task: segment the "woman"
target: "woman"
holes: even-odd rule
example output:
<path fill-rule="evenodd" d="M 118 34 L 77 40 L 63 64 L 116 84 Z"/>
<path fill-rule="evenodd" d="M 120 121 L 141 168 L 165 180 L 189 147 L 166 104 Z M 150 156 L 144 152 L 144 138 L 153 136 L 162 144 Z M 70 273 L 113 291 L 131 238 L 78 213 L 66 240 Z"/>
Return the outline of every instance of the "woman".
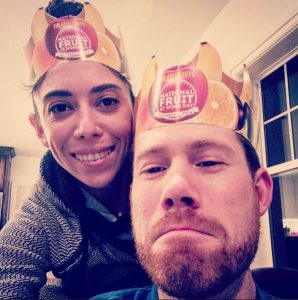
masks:
<path fill-rule="evenodd" d="M 90 4 L 73 2 L 54 1 L 46 8 L 47 14 L 42 10 L 37 11 L 53 19 L 44 34 L 45 38 L 38 39 L 38 35 L 32 26 L 32 63 L 35 80 L 32 90 L 34 113 L 30 115 L 30 120 L 42 144 L 49 149 L 41 161 L 40 178 L 14 219 L 7 224 L 0 233 L 0 299 L 42 298 L 51 297 L 85 298 L 110 290 L 146 285 L 149 281 L 137 260 L 131 235 L 128 198 L 130 179 L 130 152 L 133 96 L 129 82 L 123 74 L 125 69 L 123 55 L 119 55 L 121 64 L 114 60 L 103 59 L 99 52 L 102 48 L 93 47 L 94 32 L 99 35 L 97 30 L 92 31 L 89 27 L 90 23 L 83 21 L 90 17 Z M 61 61 L 56 59 L 57 55 L 51 57 L 51 41 L 59 42 Z M 59 281 L 59 285 L 46 285 L 47 278 L 46 274 L 51 271 Z M 84 11 L 85 19 L 69 17 L 59 18 L 65 14 L 79 15 Z M 76 52 L 77 45 L 84 47 Z M 94 55 L 89 56 L 90 50 L 94 50 Z M 43 51 L 46 45 L 48 52 Z"/>

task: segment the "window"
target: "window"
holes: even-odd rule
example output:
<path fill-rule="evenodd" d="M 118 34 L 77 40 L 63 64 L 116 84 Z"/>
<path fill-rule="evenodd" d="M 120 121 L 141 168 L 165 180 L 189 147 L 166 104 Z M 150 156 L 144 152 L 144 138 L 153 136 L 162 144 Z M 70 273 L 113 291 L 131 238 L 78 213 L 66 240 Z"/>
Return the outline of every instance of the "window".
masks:
<path fill-rule="evenodd" d="M 267 69 L 265 74 L 261 75 L 259 81 L 263 112 L 263 129 L 264 161 L 273 179 L 274 184 L 273 199 L 270 211 L 270 221 L 273 259 L 275 267 L 288 267 L 298 269 L 298 159 L 298 56 L 297 51 L 288 55 L 275 66 Z"/>
<path fill-rule="evenodd" d="M 298 244 L 298 171 L 296 169 L 278 173 L 272 176 L 274 184 L 274 194 L 272 206 L 271 223 L 271 228 L 273 230 L 275 237 L 278 237 L 278 231 L 280 235 L 276 242 L 278 241 L 275 251 L 276 253 L 276 266 L 293 268 L 298 269 L 298 260 L 297 256 Z M 280 225 L 278 219 L 281 219 Z M 280 218 L 276 217 L 280 214 Z"/>
<path fill-rule="evenodd" d="M 261 80 L 261 87 L 263 107 L 264 132 L 265 138 L 267 167 L 269 167 L 293 160 L 298 159 L 298 54 Z"/>

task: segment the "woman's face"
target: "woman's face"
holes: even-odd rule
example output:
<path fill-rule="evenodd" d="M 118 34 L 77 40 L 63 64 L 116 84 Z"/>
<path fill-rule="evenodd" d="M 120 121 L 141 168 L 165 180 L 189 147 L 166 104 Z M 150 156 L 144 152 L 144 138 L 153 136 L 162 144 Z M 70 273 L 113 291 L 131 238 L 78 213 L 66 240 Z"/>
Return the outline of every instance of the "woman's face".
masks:
<path fill-rule="evenodd" d="M 35 128 L 38 136 L 44 146 L 49 147 L 58 163 L 81 182 L 91 187 L 100 188 L 105 186 L 111 182 L 120 168 L 123 159 L 127 152 L 130 142 L 132 118 L 132 105 L 128 86 L 105 66 L 95 62 L 76 61 L 59 65 L 49 71 L 39 89 L 35 94 L 35 100 L 39 116 L 31 115 L 30 122 Z"/>

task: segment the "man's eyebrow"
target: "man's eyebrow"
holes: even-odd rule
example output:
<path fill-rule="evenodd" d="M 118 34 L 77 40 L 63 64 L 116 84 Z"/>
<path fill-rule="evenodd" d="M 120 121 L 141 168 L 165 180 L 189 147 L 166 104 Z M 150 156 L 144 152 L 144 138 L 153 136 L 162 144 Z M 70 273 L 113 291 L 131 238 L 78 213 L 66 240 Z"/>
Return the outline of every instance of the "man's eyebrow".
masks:
<path fill-rule="evenodd" d="M 90 92 L 92 93 L 96 93 L 104 91 L 110 89 L 115 89 L 120 90 L 120 87 L 118 85 L 114 84 L 104 84 L 102 85 L 96 86 L 91 89 Z"/>
<path fill-rule="evenodd" d="M 222 150 L 227 153 L 231 155 L 235 153 L 235 150 L 227 144 L 216 140 L 212 140 L 208 139 L 209 140 L 199 140 L 191 141 L 188 145 L 186 149 L 188 149 L 192 151 L 197 150 L 197 151 L 202 150 L 209 148 L 213 148 Z M 145 149 L 140 151 L 140 154 L 135 154 L 135 161 L 139 161 L 145 158 L 153 156 L 160 154 L 164 154 L 165 155 L 167 154 L 169 150 L 165 144 L 165 146 L 161 145 L 158 145 L 146 148 Z"/>
<path fill-rule="evenodd" d="M 141 151 L 140 154 L 136 155 L 135 153 L 135 161 L 139 161 L 147 157 L 159 155 L 157 154 L 166 154 L 167 152 L 167 151 L 166 147 L 160 146 L 151 146 L 153 147 L 148 147 L 148 148 Z"/>
<path fill-rule="evenodd" d="M 198 140 L 191 143 L 190 142 L 189 149 L 193 150 L 197 150 L 207 148 L 213 148 L 220 149 L 226 152 L 231 154 L 235 153 L 235 151 L 232 147 L 225 143 L 215 140 L 211 140 L 207 139 L 209 140 Z"/>
<path fill-rule="evenodd" d="M 56 90 L 52 91 L 46 94 L 43 98 L 43 100 L 44 102 L 50 99 L 50 98 L 57 97 L 67 97 L 72 96 L 72 93 L 70 91 L 64 90 Z"/>

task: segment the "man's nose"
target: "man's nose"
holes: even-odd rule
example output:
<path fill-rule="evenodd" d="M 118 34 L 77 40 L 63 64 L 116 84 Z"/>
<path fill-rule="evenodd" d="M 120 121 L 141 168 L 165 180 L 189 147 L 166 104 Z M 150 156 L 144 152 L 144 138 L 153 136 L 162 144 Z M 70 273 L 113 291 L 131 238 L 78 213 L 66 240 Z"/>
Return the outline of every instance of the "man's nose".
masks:
<path fill-rule="evenodd" d="M 176 171 L 174 174 L 172 172 L 168 174 L 169 176 L 165 179 L 165 183 L 163 191 L 161 198 L 161 204 L 164 210 L 169 210 L 173 208 L 178 208 L 189 207 L 195 209 L 199 207 L 199 203 L 198 194 L 195 190 L 195 188 L 192 184 L 192 180 L 190 174 L 187 175 L 185 172 Z"/>
<path fill-rule="evenodd" d="M 79 115 L 78 116 L 78 122 L 74 132 L 74 136 L 79 139 L 87 139 L 100 136 L 103 134 L 103 130 L 101 125 L 100 124 L 99 116 L 89 111 L 85 111 Z"/>

